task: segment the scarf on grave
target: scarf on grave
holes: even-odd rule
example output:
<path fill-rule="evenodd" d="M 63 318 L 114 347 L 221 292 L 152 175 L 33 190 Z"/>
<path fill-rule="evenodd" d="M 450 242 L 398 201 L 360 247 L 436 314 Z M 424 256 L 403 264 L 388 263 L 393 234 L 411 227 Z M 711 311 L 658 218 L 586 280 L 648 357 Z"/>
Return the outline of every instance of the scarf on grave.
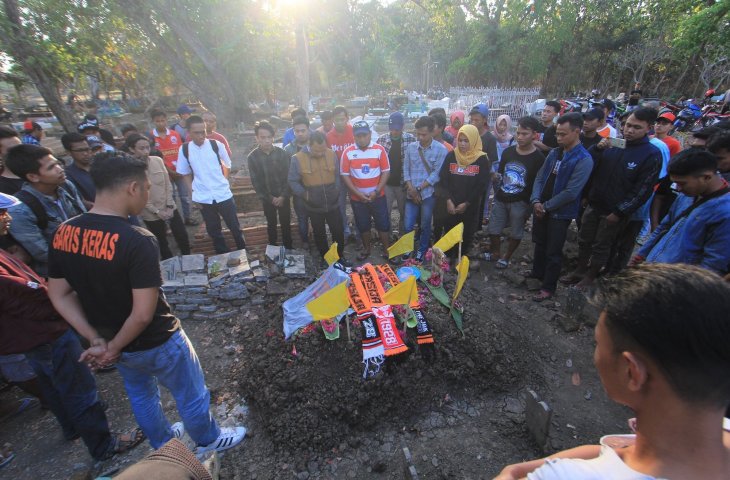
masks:
<path fill-rule="evenodd" d="M 384 361 L 384 349 L 377 323 L 372 311 L 365 289 L 357 273 L 354 272 L 350 274 L 351 278 L 347 290 L 349 300 L 352 307 L 355 311 L 361 327 L 362 337 L 363 365 L 364 363 L 363 379 L 376 376 L 379 372 Z"/>
<path fill-rule="evenodd" d="M 395 318 L 392 312 L 392 307 L 384 303 L 383 298 L 385 291 L 379 279 L 375 267 L 371 264 L 365 264 L 360 273 L 360 278 L 364 286 L 369 299 L 381 333 L 386 357 L 402 353 L 408 350 L 400 335 L 396 325 Z"/>
<path fill-rule="evenodd" d="M 416 326 L 417 330 L 417 343 L 420 345 L 433 344 L 434 340 L 432 332 L 417 298 L 409 305 L 415 316 L 417 322 Z M 378 266 L 378 268 L 388 279 L 388 280 L 393 288 L 400 283 L 400 280 L 391 267 L 387 264 Z"/>

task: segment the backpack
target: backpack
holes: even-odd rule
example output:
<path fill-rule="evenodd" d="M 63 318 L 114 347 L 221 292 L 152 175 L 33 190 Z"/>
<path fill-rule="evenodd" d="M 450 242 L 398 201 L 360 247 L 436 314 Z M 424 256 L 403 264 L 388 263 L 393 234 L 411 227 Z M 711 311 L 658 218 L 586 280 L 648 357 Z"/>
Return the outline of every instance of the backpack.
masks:
<path fill-rule="evenodd" d="M 33 194 L 25 190 L 20 190 L 13 195 L 31 209 L 37 220 L 37 224 L 40 230 L 43 231 L 47 228 L 49 221 L 48 215 L 40 200 Z M 73 197 L 73 193 L 65 182 L 59 186 Z"/>
<path fill-rule="evenodd" d="M 215 140 L 210 140 L 209 138 L 209 143 L 218 160 L 220 166 L 224 177 L 228 177 L 226 171 L 227 167 L 223 163 L 220 157 L 219 150 L 218 142 Z M 189 142 L 185 142 L 182 147 L 182 152 L 185 158 L 189 161 Z"/>

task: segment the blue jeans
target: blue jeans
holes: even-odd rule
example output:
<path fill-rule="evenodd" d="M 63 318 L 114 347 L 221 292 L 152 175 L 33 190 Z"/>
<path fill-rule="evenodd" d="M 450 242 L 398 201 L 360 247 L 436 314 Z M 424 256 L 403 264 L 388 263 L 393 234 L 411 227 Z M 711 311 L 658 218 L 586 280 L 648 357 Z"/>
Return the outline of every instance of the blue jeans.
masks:
<path fill-rule="evenodd" d="M 210 413 L 210 394 L 205 384 L 204 375 L 194 348 L 183 331 L 178 329 L 163 345 L 147 350 L 134 352 L 123 352 L 117 366 L 123 379 L 133 412 L 139 425 L 147 436 L 153 448 L 158 449 L 173 437 L 171 426 L 163 412 L 160 397 L 159 382 L 169 390 L 175 399 L 178 412 L 190 437 L 199 445 L 207 445 L 216 440 L 221 431 Z"/>
<path fill-rule="evenodd" d="M 217 254 L 226 253 L 230 251 L 226 244 L 225 239 L 222 233 L 222 228 L 220 218 L 222 217 L 230 231 L 236 244 L 238 250 L 245 249 L 245 244 L 238 219 L 234 199 L 232 198 L 221 202 L 215 202 L 211 204 L 201 204 L 201 211 L 208 235 L 212 238 L 215 250 Z"/>
<path fill-rule="evenodd" d="M 107 418 L 99 399 L 94 377 L 86 366 L 78 361 L 83 350 L 77 336 L 70 328 L 66 333 L 51 343 L 40 346 L 25 354 L 35 372 L 41 389 L 51 410 L 61 425 L 65 437 L 69 439 L 76 435 L 80 435 L 92 457 L 97 460 L 103 459 L 112 446 Z"/>
<path fill-rule="evenodd" d="M 189 220 L 191 213 L 191 192 L 187 183 L 184 177 L 180 177 L 172 180 L 172 184 L 173 183 L 177 191 L 177 195 L 179 196 L 183 215 L 185 221 Z"/>
<path fill-rule="evenodd" d="M 429 249 L 432 230 L 432 221 L 433 213 L 437 198 L 433 195 L 421 201 L 423 202 L 419 205 L 408 199 L 405 204 L 405 233 L 409 233 L 414 230 L 416 222 L 420 219 L 420 232 L 416 240 L 419 243 L 417 252 L 424 253 Z"/>

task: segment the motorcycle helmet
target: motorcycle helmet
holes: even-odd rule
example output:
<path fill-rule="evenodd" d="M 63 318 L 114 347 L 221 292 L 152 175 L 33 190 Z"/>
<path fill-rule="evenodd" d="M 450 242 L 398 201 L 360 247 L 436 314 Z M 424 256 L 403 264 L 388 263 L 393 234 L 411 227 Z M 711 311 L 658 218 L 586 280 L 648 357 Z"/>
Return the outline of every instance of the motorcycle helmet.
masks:
<path fill-rule="evenodd" d="M 710 89 L 705 92 L 705 98 L 706 98 L 710 97 L 715 96 L 715 89 Z"/>

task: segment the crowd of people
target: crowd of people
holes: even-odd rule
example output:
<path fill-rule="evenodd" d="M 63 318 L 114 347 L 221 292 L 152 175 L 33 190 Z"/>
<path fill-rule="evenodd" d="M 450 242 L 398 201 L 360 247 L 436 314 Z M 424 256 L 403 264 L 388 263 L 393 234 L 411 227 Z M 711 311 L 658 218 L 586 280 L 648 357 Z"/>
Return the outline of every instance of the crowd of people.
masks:
<path fill-rule="evenodd" d="M 291 208 L 296 212 L 298 236 L 306 249 L 312 243 L 322 261 L 333 241 L 344 264 L 346 242 L 356 243 L 356 262 L 373 261 L 373 248 L 379 243 L 383 261 L 421 263 L 432 244 L 455 226 L 463 222 L 463 245 L 445 253 L 454 261 L 459 251 L 508 270 L 530 222 L 534 251 L 532 268 L 522 273 L 542 283 L 533 300 L 540 303 L 556 295 L 558 284 L 588 292 L 602 276 L 617 290 L 604 296 L 597 334 L 597 364 L 608 372 L 613 343 L 644 351 L 646 339 L 626 317 L 621 295 L 646 290 L 646 296 L 663 294 L 658 283 L 686 293 L 699 286 L 722 290 L 720 278 L 730 274 L 730 130 L 720 125 L 695 132 L 683 143 L 671 135 L 672 114 L 640 105 L 614 120 L 611 100 L 586 112 L 561 114 L 561 103 L 548 101 L 539 119 L 529 116 L 514 120 L 501 114 L 491 128 L 489 107 L 482 102 L 465 114 L 434 109 L 415 121 L 413 133 L 406 131 L 403 113 L 390 113 L 387 134 L 376 136 L 366 120 L 351 121 L 342 105 L 322 114 L 322 126 L 312 131 L 306 110 L 295 111 L 281 147 L 275 145 L 276 127 L 263 120 L 254 127 L 256 146 L 247 157 L 250 178 L 267 222 L 268 241 L 292 249 Z M 191 252 L 186 226 L 197 225 L 193 212 L 198 208 L 217 254 L 231 251 L 222 232 L 221 219 L 226 223 L 237 249 L 246 249 L 229 181 L 232 151 L 210 111 L 197 116 L 188 106 L 179 107 L 180 122 L 170 126 L 165 111 L 151 111 L 152 129 L 144 135 L 131 125 L 123 127 L 124 144 L 119 150 L 94 115 L 87 115 L 76 131 L 60 138 L 69 160 L 60 160 L 40 144 L 43 129 L 31 123 L 22 139 L 14 129 L 0 126 L 0 311 L 0 373 L 35 397 L 56 416 L 66 439 L 81 437 L 93 458 L 101 460 L 134 447 L 147 437 L 155 450 L 187 431 L 200 452 L 234 447 L 245 436 L 245 427 L 219 428 L 209 411 L 209 394 L 196 353 L 162 294 L 159 261 L 174 255 L 166 236 L 171 233 L 181 254 Z M 120 372 L 139 427 L 127 433 L 111 433 L 91 371 L 113 366 Z M 577 223 L 579 251 L 576 268 L 562 277 L 564 245 L 572 222 Z M 670 372 L 666 388 L 649 385 L 650 395 L 677 394 L 677 405 L 695 408 L 694 396 L 687 397 Z M 158 382 L 173 392 L 182 422 L 171 425 L 161 410 Z M 414 252 L 390 259 L 389 243 L 408 232 L 416 232 Z M 636 371 L 662 370 L 663 356 L 629 363 Z M 485 227 L 489 246 L 473 248 L 475 234 Z M 530 466 L 556 469 L 565 463 L 550 460 Z M 714 328 L 714 311 L 707 312 L 708 329 Z M 689 264 L 698 268 L 646 264 Z M 666 311 L 653 310 L 645 315 L 662 316 Z M 391 221 L 395 206 L 399 220 Z"/>

